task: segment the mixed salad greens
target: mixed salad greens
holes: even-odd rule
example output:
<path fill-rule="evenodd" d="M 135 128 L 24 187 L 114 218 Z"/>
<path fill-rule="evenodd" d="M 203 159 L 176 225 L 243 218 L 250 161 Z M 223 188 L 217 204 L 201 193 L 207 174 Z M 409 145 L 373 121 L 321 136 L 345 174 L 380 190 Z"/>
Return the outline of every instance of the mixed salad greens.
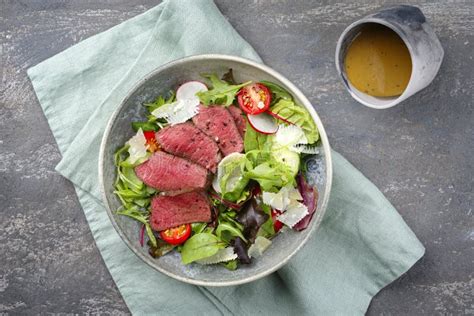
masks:
<path fill-rule="evenodd" d="M 148 112 L 146 121 L 131 123 L 136 135 L 114 154 L 117 173 L 114 192 L 123 204 L 116 213 L 132 218 L 142 224 L 140 232 L 140 243 L 144 246 L 145 232 L 148 237 L 149 253 L 154 257 L 159 257 L 174 249 L 180 252 L 183 264 L 194 262 L 202 264 L 220 264 L 231 270 L 237 269 L 238 265 L 251 263 L 251 257 L 259 257 L 271 244 L 271 239 L 285 227 L 301 230 L 307 227 L 316 208 L 317 190 L 306 183 L 302 162 L 303 155 L 317 154 L 318 130 L 308 111 L 296 102 L 290 93 L 278 85 L 268 81 L 236 83 L 231 70 L 220 79 L 216 74 L 203 75 L 210 83 L 210 88 L 199 82 L 194 81 L 187 83 L 188 90 L 179 88 L 176 92 L 172 91 L 166 96 L 159 96 L 154 102 L 145 104 Z M 200 103 L 206 106 L 239 106 L 245 113 L 247 125 L 243 138 L 245 151 L 228 155 L 220 161 L 211 186 L 207 192 L 212 210 L 212 220 L 208 223 L 191 223 L 159 232 L 153 230 L 150 224 L 151 198 L 159 192 L 143 183 L 135 173 L 134 168 L 145 161 L 160 148 L 155 137 L 155 132 L 167 126 L 186 122 L 196 115 Z"/>

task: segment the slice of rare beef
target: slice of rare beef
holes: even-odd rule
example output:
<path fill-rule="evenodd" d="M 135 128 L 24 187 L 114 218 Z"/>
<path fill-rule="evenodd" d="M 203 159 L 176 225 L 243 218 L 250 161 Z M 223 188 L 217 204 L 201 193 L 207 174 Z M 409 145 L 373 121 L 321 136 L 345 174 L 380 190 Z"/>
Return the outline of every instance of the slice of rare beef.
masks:
<path fill-rule="evenodd" d="M 242 138 L 244 138 L 244 136 L 247 124 L 247 120 L 245 115 L 241 109 L 237 106 L 229 106 L 228 109 L 233 118 L 237 128 Z"/>
<path fill-rule="evenodd" d="M 199 105 L 199 113 L 192 119 L 195 125 L 206 134 L 212 138 L 218 145 L 224 156 L 234 152 L 241 152 L 243 149 L 243 141 L 240 135 L 233 118 L 229 111 L 225 107 L 217 105 L 205 107 L 207 106 Z"/>
<path fill-rule="evenodd" d="M 209 201 L 203 192 L 190 192 L 174 196 L 168 196 L 158 195 L 154 197 L 151 202 L 151 214 L 150 223 L 152 228 L 157 231 L 161 231 L 184 224 L 198 222 L 209 222 L 211 219 L 211 211 Z"/>
<path fill-rule="evenodd" d="M 221 157 L 217 144 L 209 137 L 200 130 L 191 122 L 184 123 L 166 127 L 156 133 L 156 138 L 162 149 L 167 152 L 180 157 L 185 158 L 202 166 L 215 173 L 216 169 Z"/>
<path fill-rule="evenodd" d="M 157 151 L 149 159 L 135 168 L 136 175 L 147 185 L 160 191 L 168 192 L 172 191 L 174 194 L 198 190 L 206 189 L 210 183 L 208 171 L 204 168 L 185 159 L 171 155 L 162 151 Z"/>

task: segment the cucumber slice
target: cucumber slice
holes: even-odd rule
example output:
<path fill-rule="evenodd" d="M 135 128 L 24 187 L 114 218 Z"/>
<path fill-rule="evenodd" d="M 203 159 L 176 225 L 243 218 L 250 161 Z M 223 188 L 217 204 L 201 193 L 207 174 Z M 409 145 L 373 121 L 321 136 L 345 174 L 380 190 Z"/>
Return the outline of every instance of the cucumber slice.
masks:
<path fill-rule="evenodd" d="M 274 150 L 272 153 L 273 157 L 278 161 L 289 167 L 291 171 L 293 176 L 296 176 L 299 170 L 300 162 L 300 155 L 297 153 L 290 150 L 286 148 L 281 148 Z"/>

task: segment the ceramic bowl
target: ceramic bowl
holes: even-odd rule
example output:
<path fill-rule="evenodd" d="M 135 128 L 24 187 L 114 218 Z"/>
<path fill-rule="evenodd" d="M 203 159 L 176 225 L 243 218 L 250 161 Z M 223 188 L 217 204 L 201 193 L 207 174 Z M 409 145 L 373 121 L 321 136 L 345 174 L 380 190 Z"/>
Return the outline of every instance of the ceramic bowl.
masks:
<path fill-rule="evenodd" d="M 331 188 L 332 172 L 330 147 L 323 124 L 308 100 L 293 84 L 280 74 L 268 67 L 239 57 L 220 55 L 199 55 L 185 58 L 168 63 L 153 71 L 139 82 L 130 92 L 111 117 L 102 140 L 99 165 L 99 175 L 104 203 L 111 221 L 117 232 L 130 249 L 151 267 L 168 276 L 187 283 L 206 286 L 227 286 L 247 283 L 263 277 L 277 270 L 301 249 L 320 224 L 325 212 Z M 307 166 L 309 183 L 316 186 L 319 192 L 319 199 L 316 212 L 309 227 L 301 232 L 289 230 L 275 237 L 272 244 L 261 257 L 253 259 L 250 265 L 241 265 L 236 271 L 230 271 L 219 265 L 204 266 L 197 264 L 182 265 L 179 253 L 173 252 L 159 258 L 152 258 L 148 253 L 147 246 L 141 247 L 139 241 L 139 224 L 133 220 L 115 213 L 120 206 L 120 200 L 113 194 L 116 171 L 113 160 L 114 152 L 124 144 L 134 133 L 131 127 L 131 122 L 145 118 L 143 103 L 153 101 L 158 95 L 166 93 L 171 89 L 176 89 L 179 84 L 191 80 L 202 80 L 201 73 L 224 73 L 232 68 L 237 82 L 267 80 L 279 84 L 288 90 L 298 102 L 308 109 L 319 130 L 321 141 L 320 154 L 308 157 L 304 162 Z"/>
<path fill-rule="evenodd" d="M 444 51 L 439 40 L 420 9 L 414 6 L 406 5 L 397 5 L 380 11 L 365 17 L 353 23 L 346 28 L 341 35 L 337 43 L 335 60 L 337 70 L 346 88 L 354 99 L 363 104 L 369 107 L 377 109 L 384 109 L 392 107 L 400 103 L 426 87 L 433 81 L 441 65 L 444 55 Z M 409 51 L 412 63 L 412 70 L 410 79 L 408 85 L 401 95 L 393 97 L 375 97 L 360 91 L 351 84 L 345 71 L 344 59 L 352 41 L 360 34 L 362 28 L 368 24 L 379 24 L 389 28 L 399 35 L 406 45 Z"/>

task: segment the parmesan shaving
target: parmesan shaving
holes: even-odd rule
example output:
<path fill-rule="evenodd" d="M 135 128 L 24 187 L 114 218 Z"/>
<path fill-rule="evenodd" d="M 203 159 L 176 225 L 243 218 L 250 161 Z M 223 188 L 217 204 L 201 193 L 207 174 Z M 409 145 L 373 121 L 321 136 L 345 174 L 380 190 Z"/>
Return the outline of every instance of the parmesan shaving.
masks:
<path fill-rule="evenodd" d="M 262 195 L 263 203 L 269 205 L 273 208 L 282 211 L 286 210 L 292 201 L 302 200 L 302 197 L 298 190 L 290 185 L 288 185 L 280 189 L 279 193 L 263 192 Z"/>
<path fill-rule="evenodd" d="M 249 257 L 257 257 L 261 256 L 266 249 L 270 246 L 272 242 L 268 239 L 262 236 L 258 236 L 253 244 L 249 247 L 248 252 Z"/>
<path fill-rule="evenodd" d="M 298 153 L 315 154 L 319 154 L 320 152 L 319 148 L 315 146 L 304 144 L 296 144 L 291 147 L 291 151 L 292 150 Z"/>
<path fill-rule="evenodd" d="M 143 132 L 141 128 L 137 131 L 137 132 L 135 136 L 134 136 L 127 142 L 129 145 L 128 151 L 130 155 L 129 160 L 130 158 L 130 163 L 134 163 L 147 155 L 147 150 L 146 139 Z"/>
<path fill-rule="evenodd" d="M 290 125 L 286 126 L 282 124 L 279 128 L 275 138 L 276 143 L 281 147 L 285 147 L 292 151 L 298 153 L 315 154 L 319 154 L 319 148 L 308 144 L 308 141 L 304 133 L 303 129 L 296 125 Z"/>
<path fill-rule="evenodd" d="M 213 255 L 209 257 L 201 259 L 196 261 L 197 263 L 206 265 L 210 264 L 214 264 L 222 262 L 226 262 L 237 258 L 237 254 L 234 253 L 234 248 L 232 247 L 228 247 L 226 248 L 220 249 Z"/>
<path fill-rule="evenodd" d="M 162 118 L 166 120 L 170 125 L 174 125 L 185 122 L 195 116 L 199 111 L 199 99 L 193 99 L 182 99 L 172 103 L 166 104 L 154 110 L 151 114 L 157 118 Z"/>
<path fill-rule="evenodd" d="M 276 143 L 282 147 L 286 147 L 290 148 L 297 144 L 307 144 L 308 142 L 303 130 L 299 126 L 295 125 L 290 125 L 286 126 L 281 124 L 276 134 L 275 139 Z"/>
<path fill-rule="evenodd" d="M 303 203 L 296 201 L 292 201 L 292 202 L 288 207 L 285 212 L 279 215 L 278 215 L 277 219 L 284 224 L 292 228 L 295 225 L 305 217 L 309 213 L 307 208 Z"/>

